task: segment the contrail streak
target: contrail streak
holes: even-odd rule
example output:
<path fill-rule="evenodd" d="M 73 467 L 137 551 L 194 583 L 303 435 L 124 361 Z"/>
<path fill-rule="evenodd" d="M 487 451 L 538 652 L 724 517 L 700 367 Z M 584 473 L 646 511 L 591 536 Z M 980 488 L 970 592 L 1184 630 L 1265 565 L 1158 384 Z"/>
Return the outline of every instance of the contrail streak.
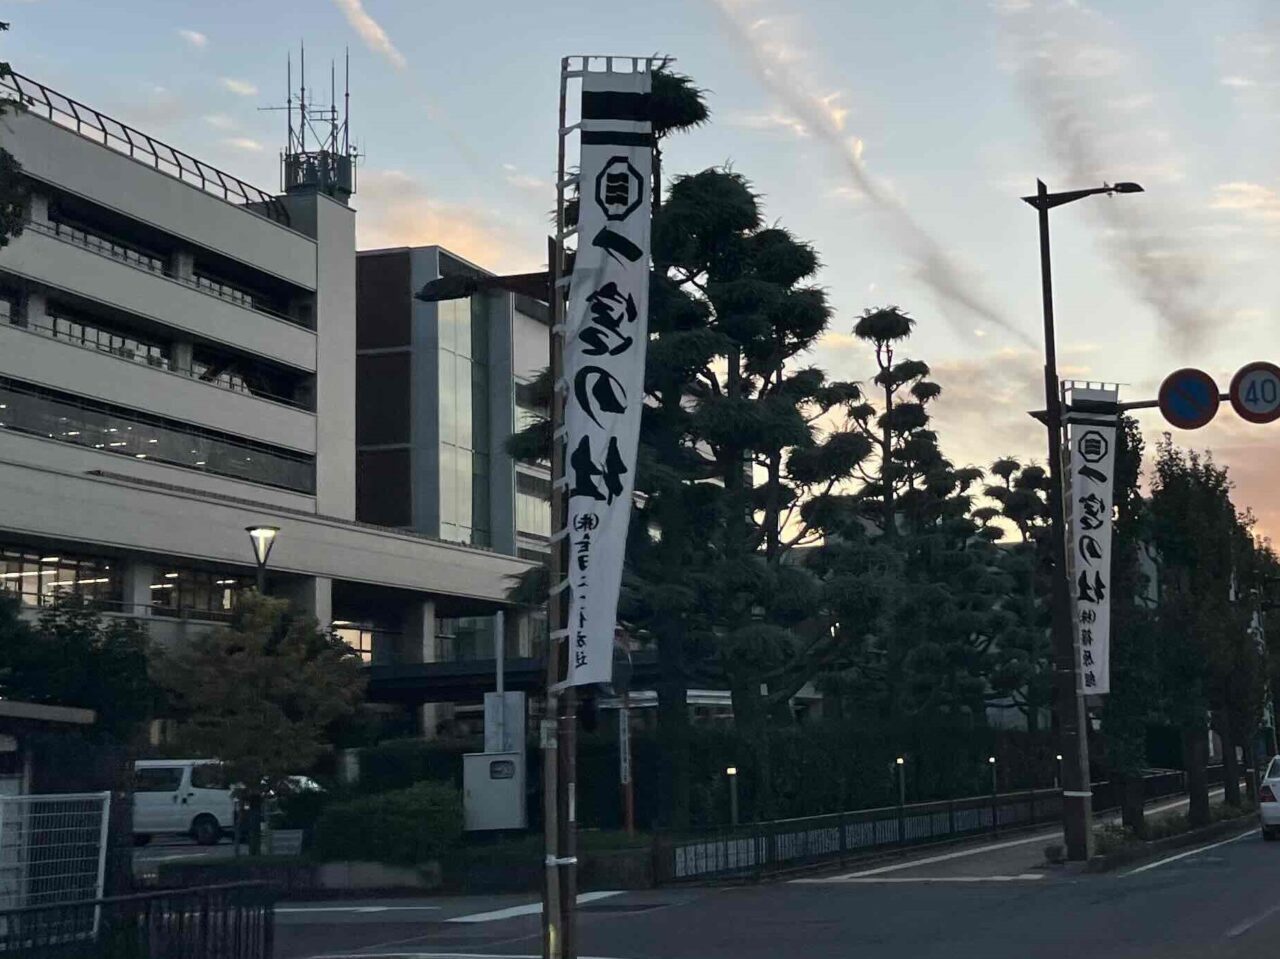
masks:
<path fill-rule="evenodd" d="M 734 37 L 749 56 L 750 63 L 760 80 L 803 121 L 807 129 L 834 151 L 853 185 L 872 202 L 899 247 L 912 259 L 914 276 L 932 290 L 944 305 L 955 307 L 1007 332 L 1025 344 L 1036 345 L 1027 333 L 1013 325 L 976 287 L 941 246 L 866 169 L 860 158 L 860 142 L 843 130 L 843 115 L 830 97 L 822 97 L 802 83 L 788 68 L 785 55 L 763 43 L 760 24 L 747 23 L 738 4 L 732 0 L 711 0 Z M 953 316 L 948 319 L 960 331 L 969 336 L 972 331 Z"/>

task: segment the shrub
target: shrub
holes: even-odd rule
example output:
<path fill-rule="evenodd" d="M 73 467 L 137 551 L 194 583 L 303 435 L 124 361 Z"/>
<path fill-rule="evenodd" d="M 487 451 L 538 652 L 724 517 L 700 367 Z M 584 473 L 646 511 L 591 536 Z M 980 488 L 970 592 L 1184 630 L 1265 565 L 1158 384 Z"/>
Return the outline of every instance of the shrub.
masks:
<path fill-rule="evenodd" d="M 462 754 L 473 750 L 462 744 L 407 738 L 387 741 L 360 751 L 360 765 L 359 788 L 361 792 L 374 793 L 406 788 L 423 780 L 445 781 L 460 784 L 462 772 Z"/>
<path fill-rule="evenodd" d="M 364 860 L 406 865 L 414 865 L 438 858 L 457 846 L 462 838 L 463 815 L 460 791 L 449 783 L 423 782 L 407 788 L 328 805 L 316 820 L 314 852 L 322 860 Z"/>

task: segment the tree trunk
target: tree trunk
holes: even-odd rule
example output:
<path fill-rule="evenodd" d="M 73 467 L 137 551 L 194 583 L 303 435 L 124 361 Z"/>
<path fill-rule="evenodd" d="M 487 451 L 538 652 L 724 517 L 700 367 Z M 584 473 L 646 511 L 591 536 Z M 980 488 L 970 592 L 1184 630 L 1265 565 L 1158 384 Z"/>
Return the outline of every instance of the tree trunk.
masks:
<path fill-rule="evenodd" d="M 750 770 L 754 787 L 753 801 L 749 805 L 753 813 L 743 819 L 768 820 L 774 818 L 776 813 L 767 717 L 758 683 L 749 675 L 737 675 L 732 673 L 728 676 L 731 689 L 735 725 L 744 749 L 750 753 L 738 764 Z"/>
<path fill-rule="evenodd" d="M 882 430 L 881 451 L 881 476 L 884 487 L 884 513 L 885 535 L 892 536 L 896 531 L 896 521 L 894 499 L 894 473 L 891 457 L 892 439 L 887 417 L 893 410 L 893 390 L 887 385 L 884 389 L 885 395 L 885 407 Z"/>
<path fill-rule="evenodd" d="M 660 771 L 659 794 L 667 800 L 658 804 L 664 818 L 664 824 L 673 830 L 684 831 L 690 827 L 691 801 L 690 760 L 690 722 L 688 713 L 683 630 L 679 624 L 662 624 L 658 640 L 659 666 L 658 705 L 658 734 L 665 760 L 658 765 Z"/>
<path fill-rule="evenodd" d="M 1189 804 L 1188 818 L 1192 828 L 1209 824 L 1209 791 L 1207 777 L 1207 740 L 1204 726 L 1198 724 L 1192 727 L 1185 727 L 1182 731 L 1182 746 L 1184 765 L 1186 769 Z"/>
<path fill-rule="evenodd" d="M 1236 754 L 1235 741 L 1226 715 L 1216 717 L 1215 726 L 1222 741 L 1223 760 L 1224 801 L 1229 805 L 1240 806 L 1241 802 L 1240 775 L 1240 766 Z"/>

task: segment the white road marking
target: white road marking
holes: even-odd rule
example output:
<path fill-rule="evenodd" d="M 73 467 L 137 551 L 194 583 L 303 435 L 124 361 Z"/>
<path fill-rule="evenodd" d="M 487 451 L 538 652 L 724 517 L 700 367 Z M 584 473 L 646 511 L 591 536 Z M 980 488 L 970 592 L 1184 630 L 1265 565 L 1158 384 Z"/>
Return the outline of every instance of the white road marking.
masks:
<path fill-rule="evenodd" d="M 1276 904 L 1266 910 L 1262 913 L 1253 918 L 1240 923 L 1227 932 L 1227 938 L 1235 938 L 1245 933 L 1255 926 L 1269 918 L 1280 910 L 1280 904 Z"/>
<path fill-rule="evenodd" d="M 450 918 L 444 921 L 456 923 L 476 923 L 498 921 L 528 915 L 540 915 L 542 911 L 541 901 L 497 910 Z M 581 904 L 621 895 L 622 891 L 601 891 L 579 894 L 576 901 Z"/>
<path fill-rule="evenodd" d="M 309 959 L 541 959 L 541 954 L 504 954 L 492 953 L 478 954 L 470 953 L 408 952 L 404 951 L 388 952 L 367 952 L 362 951 L 354 953 L 326 954 L 309 957 Z M 607 957 L 582 956 L 578 959 L 607 959 Z"/>
<path fill-rule="evenodd" d="M 274 911 L 278 913 L 313 913 L 336 912 L 369 913 L 379 913 L 391 911 L 402 911 L 439 910 L 443 907 L 430 905 L 404 906 L 361 906 L 347 905 L 345 906 L 277 906 Z"/>
<path fill-rule="evenodd" d="M 1256 834 L 1260 831 L 1256 827 L 1244 833 L 1225 840 L 1200 847 L 1147 864 L 1122 874 L 1121 878 L 1127 877 L 1142 873 L 1170 863 L 1184 859 L 1198 854 L 1239 840 Z"/>
<path fill-rule="evenodd" d="M 821 878 L 803 878 L 790 881 L 799 884 L 838 882 L 903 870 L 985 853 L 1032 843 L 1045 841 L 1046 836 L 1042 833 L 1030 837 L 977 847 L 946 854 L 894 864 L 833 877 Z"/>
<path fill-rule="evenodd" d="M 1036 873 L 1026 873 L 1013 875 L 933 877 L 857 877 L 829 881 L 851 884 L 896 884 L 919 883 L 966 883 L 1031 881 L 1044 879 L 1045 875 Z"/>

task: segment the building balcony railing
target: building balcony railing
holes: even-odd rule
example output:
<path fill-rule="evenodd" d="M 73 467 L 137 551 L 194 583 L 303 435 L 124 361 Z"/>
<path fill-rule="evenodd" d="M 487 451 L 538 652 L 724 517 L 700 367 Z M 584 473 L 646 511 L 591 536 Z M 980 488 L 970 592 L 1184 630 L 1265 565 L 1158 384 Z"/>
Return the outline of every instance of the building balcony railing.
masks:
<path fill-rule="evenodd" d="M 225 373 L 209 378 L 206 370 L 181 365 L 167 357 L 148 350 L 112 345 L 109 341 L 80 339 L 65 333 L 54 323 L 29 322 L 24 324 L 11 324 L 16 328 L 79 348 L 109 355 L 118 359 L 194 380 L 208 386 L 229 391 L 280 404 L 306 412 L 315 412 L 308 403 L 259 389 L 252 389 L 241 379 Z M 56 316 L 47 320 L 57 320 Z"/>
<path fill-rule="evenodd" d="M 81 136 L 140 162 L 144 162 L 159 171 L 291 229 L 288 210 L 278 198 L 148 135 L 18 73 L 0 76 L 0 95 L 8 95 L 21 102 L 26 108 Z"/>
<path fill-rule="evenodd" d="M 241 291 L 212 282 L 202 277 L 178 277 L 165 271 L 163 263 L 158 258 L 144 255 L 80 230 L 56 222 L 44 223 L 26 220 L 23 227 L 116 261 L 137 270 L 183 286 L 219 300 L 306 329 L 312 329 L 306 321 L 263 306 Z"/>

